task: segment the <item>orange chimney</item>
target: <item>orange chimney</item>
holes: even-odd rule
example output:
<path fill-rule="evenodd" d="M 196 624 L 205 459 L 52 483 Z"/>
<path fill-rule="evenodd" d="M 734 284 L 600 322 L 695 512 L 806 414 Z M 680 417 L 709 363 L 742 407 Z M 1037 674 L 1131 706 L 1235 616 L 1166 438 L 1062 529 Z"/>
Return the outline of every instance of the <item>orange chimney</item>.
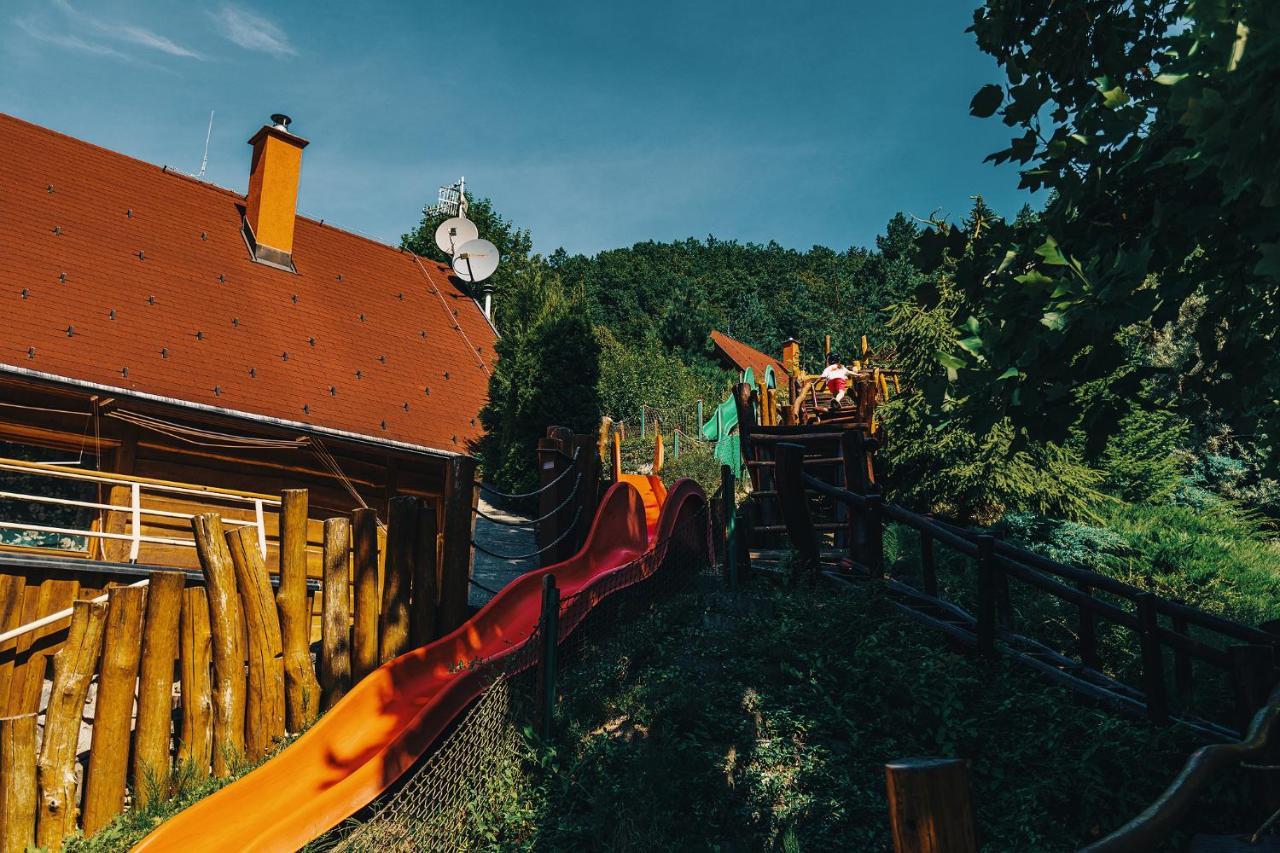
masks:
<path fill-rule="evenodd" d="M 276 113 L 271 118 L 273 124 L 264 126 L 248 141 L 253 147 L 250 178 L 245 213 L 245 235 L 255 259 L 259 261 L 293 271 L 292 254 L 297 198 L 302 152 L 308 141 L 289 132 L 290 117 Z"/>

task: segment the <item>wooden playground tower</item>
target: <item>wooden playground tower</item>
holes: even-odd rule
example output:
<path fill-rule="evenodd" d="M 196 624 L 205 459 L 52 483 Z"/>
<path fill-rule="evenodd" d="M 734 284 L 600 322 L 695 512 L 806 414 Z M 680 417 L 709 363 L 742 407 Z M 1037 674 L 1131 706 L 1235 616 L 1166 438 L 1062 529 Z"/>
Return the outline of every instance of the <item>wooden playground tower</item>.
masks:
<path fill-rule="evenodd" d="M 837 407 L 819 375 L 807 373 L 801 368 L 799 343 L 793 339 L 783 344 L 782 363 L 787 373 L 787 398 L 781 399 L 778 388 L 740 383 L 734 388 L 740 452 L 750 489 L 738 515 L 744 528 L 735 538 L 743 568 L 767 569 L 790 550 L 777 487 L 775 449 L 782 442 L 804 446 L 804 471 L 833 485 L 862 494 L 879 493 L 875 453 L 886 445 L 887 435 L 876 415 L 877 406 L 901 388 L 898 371 L 871 350 L 862 336 L 859 358 L 847 364 L 853 374 L 843 404 Z M 815 528 L 827 542 L 826 555 L 832 559 L 848 550 L 849 527 L 843 505 L 818 507 Z M 830 336 L 826 336 L 823 363 L 830 352 Z"/>

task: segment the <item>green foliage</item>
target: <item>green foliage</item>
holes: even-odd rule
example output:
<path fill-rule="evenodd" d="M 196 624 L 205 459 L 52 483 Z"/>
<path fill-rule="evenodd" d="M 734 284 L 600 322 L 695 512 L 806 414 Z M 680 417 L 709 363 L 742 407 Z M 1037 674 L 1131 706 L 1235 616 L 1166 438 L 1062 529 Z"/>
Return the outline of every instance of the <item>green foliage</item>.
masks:
<path fill-rule="evenodd" d="M 1185 460 L 1178 452 L 1184 447 L 1189 427 L 1185 420 L 1167 411 L 1159 410 L 1152 411 L 1135 404 L 1120 422 L 1107 444 L 1102 457 L 1101 466 L 1105 476 L 1103 486 L 1108 493 L 1123 500 L 1143 502 L 1161 502 L 1168 499 L 1180 486 Z"/>
<path fill-rule="evenodd" d="M 653 410 L 670 428 L 694 416 L 698 400 L 703 400 L 708 411 L 723 396 L 731 381 L 730 374 L 706 364 L 694 368 L 666 351 L 661 344 L 651 338 L 622 342 L 605 326 L 596 330 L 601 346 L 599 394 L 603 411 L 617 421 L 626 420 L 638 435 L 640 407 L 644 405 Z"/>
<path fill-rule="evenodd" d="M 1197 743 L 1178 729 L 1153 727 L 1080 705 L 1063 691 L 1008 663 L 987 663 L 950 652 L 937 634 L 908 620 L 872 588 L 842 593 L 823 587 L 811 590 L 754 590 L 736 597 L 683 595 L 639 618 L 633 626 L 565 663 L 559 727 L 551 744 L 534 748 L 539 758 L 507 806 L 520 819 L 506 824 L 491 844 L 502 849 L 889 850 L 883 763 L 909 755 L 961 756 L 971 763 L 979 834 L 986 850 L 1070 851 L 1137 814 L 1168 782 Z M 1237 778 L 1211 792 L 1188 821 L 1187 831 L 1243 826 L 1247 805 Z"/>
<path fill-rule="evenodd" d="M 1062 441 L 1079 425 L 1100 448 L 1123 411 L 1115 402 L 1135 395 L 1148 372 L 1117 374 L 1127 357 L 1117 334 L 1139 322 L 1162 329 L 1194 298 L 1202 303 L 1186 343 L 1193 348 L 1202 369 L 1181 377 L 1182 392 L 1166 402 L 1194 419 L 1209 400 L 1233 431 L 1272 444 L 1280 417 L 1280 231 L 1280 165 L 1273 153 L 1280 126 L 1273 93 L 1280 78 L 1280 4 L 1266 1 L 1118 3 L 1105 0 L 1018 3 L 990 0 L 973 17 L 978 46 L 1003 66 L 1005 85 L 982 87 L 971 106 L 975 115 L 997 114 L 1014 132 L 1010 145 L 989 159 L 1020 164 L 1024 187 L 1051 191 L 1045 209 L 1035 218 L 986 230 L 939 228 L 929 234 L 928 267 L 952 257 L 958 284 L 973 304 L 983 342 L 982 355 L 956 370 L 954 396 L 986 411 L 992 422 L 1006 416 L 1038 439 Z M 1074 395 L 1080 385 L 1113 377 L 1116 395 Z M 999 383 L 1008 370 L 1016 370 L 1020 381 Z"/>

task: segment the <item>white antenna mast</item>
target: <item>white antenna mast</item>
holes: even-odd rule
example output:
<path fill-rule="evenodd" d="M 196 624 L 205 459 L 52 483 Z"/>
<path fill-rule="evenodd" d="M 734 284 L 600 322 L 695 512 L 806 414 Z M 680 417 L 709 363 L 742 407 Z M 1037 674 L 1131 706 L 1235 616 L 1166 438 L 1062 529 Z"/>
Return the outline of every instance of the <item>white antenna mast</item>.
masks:
<path fill-rule="evenodd" d="M 206 172 L 208 159 L 208 152 L 214 115 L 214 110 L 211 110 L 203 156 L 201 166 L 197 178 L 203 178 Z"/>

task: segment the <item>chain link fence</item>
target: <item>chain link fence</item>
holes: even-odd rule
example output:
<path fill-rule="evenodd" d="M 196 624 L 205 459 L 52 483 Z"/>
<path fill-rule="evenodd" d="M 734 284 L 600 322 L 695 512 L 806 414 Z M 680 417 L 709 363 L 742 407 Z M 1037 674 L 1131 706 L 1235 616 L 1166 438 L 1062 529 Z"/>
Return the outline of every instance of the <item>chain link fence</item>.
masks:
<path fill-rule="evenodd" d="M 476 664 L 487 686 L 438 743 L 390 791 L 358 815 L 309 846 L 307 850 L 369 853 L 376 851 L 451 851 L 487 848 L 485 829 L 497 823 L 507 794 L 520 782 L 532 751 L 526 733 L 533 718 L 542 633 L 537 627 L 512 653 Z M 698 582 L 716 583 L 709 509 L 705 504 L 695 512 L 686 512 L 669 537 L 639 558 L 601 576 L 560 601 L 557 637 L 559 668 L 557 692 L 574 691 L 575 662 L 585 662 L 595 646 L 627 630 L 634 617 Z"/>

